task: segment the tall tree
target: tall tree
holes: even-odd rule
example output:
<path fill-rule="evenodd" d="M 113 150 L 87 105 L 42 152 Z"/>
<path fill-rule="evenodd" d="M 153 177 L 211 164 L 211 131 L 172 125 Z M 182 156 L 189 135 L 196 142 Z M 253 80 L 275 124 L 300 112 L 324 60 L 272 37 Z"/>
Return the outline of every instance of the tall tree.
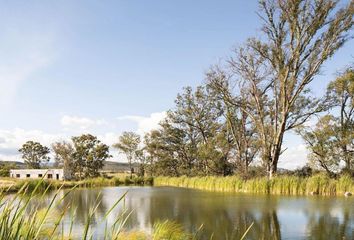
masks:
<path fill-rule="evenodd" d="M 347 169 L 350 170 L 354 169 L 354 68 L 348 68 L 335 80 L 330 83 L 328 87 L 327 95 L 329 99 L 333 101 L 333 106 L 339 109 L 339 117 L 335 119 L 336 121 L 337 128 L 335 132 L 336 137 L 338 146 L 340 149 L 340 159 L 344 161 Z"/>
<path fill-rule="evenodd" d="M 230 89 L 218 89 L 222 91 L 228 91 L 230 97 L 228 101 L 242 109 L 250 117 L 260 138 L 261 156 L 271 178 L 276 173 L 279 158 L 283 151 L 282 147 L 285 132 L 300 126 L 314 114 L 323 110 L 319 100 L 310 96 L 309 85 L 319 72 L 322 65 L 327 60 L 351 37 L 349 33 L 353 24 L 354 2 L 350 1 L 345 7 L 341 8 L 337 6 L 338 1 L 330 0 L 286 0 L 282 1 L 270 0 L 261 0 L 259 16 L 263 21 L 262 31 L 264 35 L 261 39 L 252 38 L 248 40 L 245 46 L 236 50 L 236 57 L 230 59 L 229 63 L 231 71 L 238 76 L 223 79 L 231 83 L 219 85 L 228 87 L 237 85 L 238 89 L 235 93 Z M 218 83 L 219 79 L 211 81 Z M 246 101 L 242 100 L 246 97 Z"/>
<path fill-rule="evenodd" d="M 130 170 L 130 178 L 132 178 L 132 174 L 134 171 L 132 164 L 135 160 L 139 145 L 141 141 L 141 140 L 139 135 L 133 132 L 123 132 L 123 134 L 119 137 L 119 141 L 115 144 L 112 146 L 117 149 L 122 153 L 125 154 L 126 158 L 127 158 Z"/>
<path fill-rule="evenodd" d="M 207 86 L 213 93 L 219 101 L 221 106 L 225 123 L 224 124 L 230 136 L 230 143 L 233 149 L 233 157 L 238 172 L 247 173 L 249 165 L 251 164 L 256 157 L 259 151 L 259 137 L 249 115 L 238 106 L 239 105 L 245 106 L 247 102 L 246 98 L 240 94 L 239 98 L 237 101 L 238 104 L 234 104 L 228 84 L 230 81 L 225 79 L 232 77 L 226 72 L 217 67 L 215 67 L 208 72 L 206 77 L 208 82 Z"/>
<path fill-rule="evenodd" d="M 63 141 L 61 142 L 56 142 L 52 144 L 52 147 L 54 154 L 55 165 L 58 167 L 62 167 L 64 170 L 64 178 L 69 180 L 73 178 L 75 175 L 74 155 L 74 148 L 72 144 L 69 142 Z"/>
<path fill-rule="evenodd" d="M 148 158 L 147 153 L 145 149 L 146 148 L 140 148 L 136 151 L 135 155 L 137 160 L 139 164 L 139 168 L 138 175 L 142 177 L 144 177 L 145 176 L 146 166 Z"/>
<path fill-rule="evenodd" d="M 217 161 L 218 159 L 209 159 L 203 153 L 203 157 L 197 153 L 203 145 L 204 150 L 211 150 L 211 140 L 215 135 L 215 134 L 221 127 L 219 120 L 222 110 L 217 106 L 218 102 L 213 100 L 215 100 L 213 95 L 209 93 L 207 88 L 200 86 L 194 91 L 191 87 L 186 87 L 182 93 L 178 95 L 175 101 L 175 108 L 168 112 L 167 121 L 173 127 L 178 129 L 183 133 L 184 155 L 182 155 L 185 159 L 185 172 L 182 173 L 187 175 L 196 174 L 208 174 L 211 170 L 209 164 L 211 160 Z"/>
<path fill-rule="evenodd" d="M 99 172 L 98 172 L 103 166 L 105 160 L 111 157 L 109 153 L 109 147 L 105 144 L 101 143 L 101 141 L 97 139 L 97 137 L 90 134 L 85 134 L 76 137 L 72 137 L 72 140 L 74 148 L 73 158 L 74 162 L 74 166 L 76 173 L 78 173 L 80 180 L 83 176 L 88 177 L 94 177 L 98 176 Z"/>
<path fill-rule="evenodd" d="M 225 126 L 220 103 L 210 91 L 207 87 L 201 86 L 194 90 L 190 87 L 184 88 L 183 92 L 177 96 L 175 103 L 175 107 L 167 113 L 167 117 L 160 123 L 160 129 L 153 131 L 145 136 L 145 143 L 151 167 L 154 163 L 154 169 L 158 174 L 179 176 L 180 175 L 194 176 L 195 175 L 225 175 L 230 174 L 233 170 L 230 161 L 230 157 L 232 154 L 232 148 L 230 143 L 231 135 Z"/>
<path fill-rule="evenodd" d="M 40 168 L 42 163 L 44 162 L 48 162 L 50 158 L 49 158 L 48 154 L 50 153 L 50 149 L 47 147 L 42 145 L 38 142 L 30 141 L 28 141 L 24 144 L 23 144 L 19 151 L 22 155 L 22 158 L 27 166 L 27 167 L 35 169 L 39 169 Z"/>
<path fill-rule="evenodd" d="M 161 129 L 153 131 L 145 136 L 145 148 L 148 154 L 148 158 L 150 161 L 149 167 L 150 169 L 150 174 L 172 176 L 179 176 L 182 174 L 186 174 L 186 167 L 193 168 L 192 162 L 188 159 L 188 150 L 187 146 L 183 143 L 184 134 L 181 130 L 176 128 L 169 124 L 167 120 L 164 120 L 161 124 Z"/>

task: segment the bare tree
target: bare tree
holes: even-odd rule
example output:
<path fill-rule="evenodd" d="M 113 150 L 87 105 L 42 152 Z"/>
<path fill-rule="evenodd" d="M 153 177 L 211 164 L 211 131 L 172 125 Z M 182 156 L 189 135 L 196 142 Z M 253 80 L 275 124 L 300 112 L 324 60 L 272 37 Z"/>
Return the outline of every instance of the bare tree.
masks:
<path fill-rule="evenodd" d="M 262 0 L 260 4 L 260 17 L 264 23 L 262 29 L 263 34 L 262 39 L 253 38 L 248 40 L 245 46 L 235 50 L 236 57 L 230 59 L 229 64 L 233 77 L 222 79 L 228 83 L 223 83 L 218 79 L 211 82 L 216 83 L 220 90 L 226 92 L 229 97 L 229 102 L 239 107 L 249 116 L 255 127 L 260 139 L 261 157 L 271 178 L 276 172 L 279 158 L 283 151 L 282 147 L 285 132 L 302 125 L 313 115 L 324 110 L 324 106 L 320 104 L 320 100 L 310 96 L 309 84 L 314 80 L 324 62 L 330 58 L 352 36 L 348 33 L 352 28 L 353 22 L 354 2 L 350 1 L 345 7 L 339 8 L 338 1 L 330 0 Z M 236 93 L 231 88 L 231 82 L 238 86 Z"/>

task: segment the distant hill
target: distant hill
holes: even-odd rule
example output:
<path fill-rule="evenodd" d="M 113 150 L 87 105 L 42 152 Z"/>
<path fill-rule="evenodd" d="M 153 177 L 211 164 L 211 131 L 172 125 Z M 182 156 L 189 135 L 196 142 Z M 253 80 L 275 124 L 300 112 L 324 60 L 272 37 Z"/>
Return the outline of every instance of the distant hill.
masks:
<path fill-rule="evenodd" d="M 15 165 L 16 167 L 17 168 L 22 169 L 26 168 L 26 166 L 23 162 L 13 161 L 6 161 L 0 160 L 0 165 Z"/>
<path fill-rule="evenodd" d="M 102 170 L 102 171 L 109 172 L 120 172 L 129 171 L 129 164 L 124 162 L 116 162 L 110 161 L 106 161 L 104 162 L 104 166 Z M 135 169 L 138 165 L 137 164 L 133 164 L 133 166 Z"/>
<path fill-rule="evenodd" d="M 109 172 L 120 172 L 129 171 L 129 164 L 125 162 L 119 162 L 109 161 L 105 161 L 104 164 L 102 171 Z M 19 169 L 23 169 L 27 168 L 25 164 L 23 162 L 13 161 L 6 161 L 0 160 L 0 165 L 14 165 Z M 53 168 L 53 166 L 54 163 L 51 163 L 51 162 L 41 167 L 46 168 Z M 133 164 L 134 169 L 135 168 L 138 167 L 138 164 Z"/>

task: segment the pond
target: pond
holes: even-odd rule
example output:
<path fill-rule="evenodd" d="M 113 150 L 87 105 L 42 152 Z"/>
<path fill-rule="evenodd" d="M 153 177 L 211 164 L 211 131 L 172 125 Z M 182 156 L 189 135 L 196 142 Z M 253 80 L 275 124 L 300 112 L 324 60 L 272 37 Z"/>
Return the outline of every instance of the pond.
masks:
<path fill-rule="evenodd" d="M 210 192 L 190 189 L 169 187 L 104 187 L 106 188 L 76 189 L 69 194 L 65 201 L 72 202 L 77 209 L 74 228 L 74 232 L 80 232 L 85 224 L 88 209 L 94 206 L 97 199 L 101 202 L 93 218 L 94 239 L 101 239 L 104 233 L 105 224 L 103 220 L 104 215 L 112 206 L 118 198 L 128 191 L 125 200 L 115 208 L 108 218 L 108 224 L 112 224 L 116 216 L 125 209 L 133 211 L 125 225 L 125 229 L 150 232 L 154 223 L 158 221 L 170 220 L 178 222 L 187 232 L 195 232 L 203 224 L 203 229 L 201 233 L 203 239 L 209 239 L 213 233 L 215 239 L 239 239 L 250 224 L 254 223 L 246 239 L 354 239 L 354 198 L 309 196 L 276 196 Z M 69 216 L 65 216 L 64 227 L 68 229 L 71 221 Z M 45 204 L 46 200 L 42 200 L 41 204 Z M 47 202 L 51 198 L 48 194 Z"/>

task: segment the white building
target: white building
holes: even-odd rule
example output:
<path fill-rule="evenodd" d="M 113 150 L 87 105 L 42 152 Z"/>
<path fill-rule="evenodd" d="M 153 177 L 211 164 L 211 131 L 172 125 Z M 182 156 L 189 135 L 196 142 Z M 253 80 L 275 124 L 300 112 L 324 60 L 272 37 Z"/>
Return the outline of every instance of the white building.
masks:
<path fill-rule="evenodd" d="M 44 179 L 64 180 L 64 170 L 62 169 L 11 169 L 10 172 L 10 177 L 14 178 L 23 179 L 29 179 L 27 178 L 34 179 L 39 179 L 44 177 Z"/>

